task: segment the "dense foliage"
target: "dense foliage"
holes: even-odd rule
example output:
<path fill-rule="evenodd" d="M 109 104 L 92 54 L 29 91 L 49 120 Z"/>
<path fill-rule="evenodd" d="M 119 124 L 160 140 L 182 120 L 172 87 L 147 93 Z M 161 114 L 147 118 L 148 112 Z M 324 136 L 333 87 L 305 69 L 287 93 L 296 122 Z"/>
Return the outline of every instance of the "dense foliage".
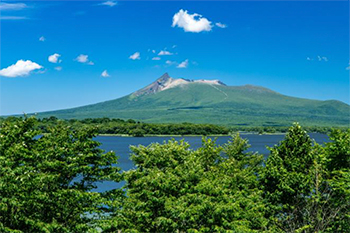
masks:
<path fill-rule="evenodd" d="M 89 129 L 78 131 L 73 131 L 60 124 L 52 128 L 48 128 L 45 134 L 35 129 L 36 120 L 32 118 L 3 123 L 0 132 L 0 232 L 83 232 L 92 231 L 98 226 L 98 222 L 93 218 L 104 212 L 103 207 L 106 200 L 105 194 L 91 191 L 96 187 L 95 182 L 106 180 L 118 181 L 120 179 L 119 168 L 112 165 L 117 163 L 117 158 L 113 152 L 103 153 L 102 149 L 98 149 L 99 143 L 91 139 L 96 135 L 95 130 Z"/>
<path fill-rule="evenodd" d="M 261 134 L 268 133 L 286 133 L 289 127 L 285 126 L 275 125 L 249 126 L 247 125 L 227 126 L 208 124 L 178 123 L 179 124 L 169 123 L 165 124 L 155 123 L 146 123 L 137 121 L 130 119 L 128 120 L 104 118 L 89 118 L 81 120 L 73 119 L 68 120 L 60 119 L 52 116 L 47 118 L 38 119 L 37 127 L 45 132 L 46 128 L 55 126 L 59 122 L 75 129 L 78 129 L 86 127 L 96 127 L 99 134 L 109 134 L 139 137 L 145 136 L 160 135 L 228 135 L 229 133 L 240 132 L 252 132 Z M 332 131 L 332 127 L 308 126 L 303 128 L 308 132 L 329 133 Z M 0 123 L 4 121 L 16 121 L 18 117 L 10 117 L 6 118 L 0 118 Z M 341 130 L 345 130 L 348 128 L 341 127 L 337 128 Z"/>
<path fill-rule="evenodd" d="M 333 130 L 330 136 L 330 142 L 323 145 L 317 145 L 297 123 L 290 127 L 283 141 L 271 148 L 269 157 L 265 160 L 259 154 L 246 152 L 249 144 L 237 134 L 225 145 L 217 146 L 214 139 L 203 138 L 202 146 L 194 151 L 187 142 L 171 140 L 162 144 L 152 144 L 148 146 L 132 146 L 131 160 L 137 165 L 135 169 L 120 173 L 114 153 L 104 153 L 99 147 L 99 143 L 91 139 L 96 135 L 96 129 L 81 127 L 70 127 L 62 121 L 42 128 L 34 118 L 10 118 L 2 124 L 0 131 L 0 232 L 185 232 L 350 232 L 350 131 Z M 101 193 L 94 191 L 96 182 L 104 180 L 117 181 L 125 180 L 124 188 Z"/>
<path fill-rule="evenodd" d="M 229 129 L 227 127 L 215 125 L 207 124 L 193 124 L 189 123 L 175 124 L 160 124 L 144 123 L 132 120 L 133 119 L 125 120 L 120 119 L 98 118 L 89 118 L 82 120 L 59 120 L 53 116 L 49 118 L 44 118 L 40 120 L 39 125 L 44 131 L 47 126 L 54 125 L 59 121 L 61 121 L 66 124 L 74 128 L 80 128 L 88 126 L 97 128 L 99 134 L 108 134 L 127 135 L 132 136 L 141 137 L 145 135 L 217 135 L 222 134 L 226 135 L 229 133 Z"/>

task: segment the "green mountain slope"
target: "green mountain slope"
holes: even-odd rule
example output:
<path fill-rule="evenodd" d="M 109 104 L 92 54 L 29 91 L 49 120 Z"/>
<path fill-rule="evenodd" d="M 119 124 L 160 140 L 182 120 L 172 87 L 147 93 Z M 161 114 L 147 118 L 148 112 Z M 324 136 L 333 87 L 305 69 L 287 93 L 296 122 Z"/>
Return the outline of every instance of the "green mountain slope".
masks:
<path fill-rule="evenodd" d="M 296 98 L 283 95 L 263 87 L 249 85 L 241 86 L 227 86 L 217 80 L 212 81 L 208 80 L 193 81 L 182 79 L 172 79 L 165 73 L 161 78 L 144 88 L 127 96 L 113 100 L 76 108 L 56 111 L 39 113 L 39 117 L 55 116 L 61 118 L 87 118 L 104 117 L 140 120 L 146 122 L 180 122 L 209 123 L 227 125 L 254 125 L 259 126 L 263 125 L 280 126 L 289 125 L 293 122 L 297 121 L 304 125 L 331 126 L 349 126 L 350 114 L 350 106 L 342 102 L 333 100 L 323 101 Z"/>

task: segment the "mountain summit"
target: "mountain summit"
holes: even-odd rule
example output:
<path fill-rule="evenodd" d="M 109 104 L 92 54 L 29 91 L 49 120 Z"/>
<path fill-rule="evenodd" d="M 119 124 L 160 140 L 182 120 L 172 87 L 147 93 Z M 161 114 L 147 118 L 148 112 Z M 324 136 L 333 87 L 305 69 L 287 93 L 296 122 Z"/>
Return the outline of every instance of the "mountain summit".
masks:
<path fill-rule="evenodd" d="M 198 80 L 190 80 L 181 78 L 177 79 L 172 78 L 167 74 L 169 73 L 165 73 L 159 78 L 154 82 L 144 88 L 141 89 L 133 93 L 133 96 L 137 97 L 138 96 L 156 93 L 167 89 L 173 88 L 177 86 L 185 85 L 191 83 L 202 83 L 212 85 L 220 85 L 227 86 L 219 80 L 202 80 L 204 79 Z"/>
<path fill-rule="evenodd" d="M 131 94 L 121 98 L 90 105 L 69 109 L 49 112 L 39 113 L 38 117 L 45 117 L 54 116 L 67 119 L 76 118 L 92 118 L 103 117 L 140 120 L 145 122 L 168 123 L 190 122 L 195 123 L 208 123 L 226 125 L 269 126 L 289 126 L 296 121 L 304 125 L 315 126 L 349 126 L 349 118 L 350 106 L 342 102 L 333 100 L 323 101 L 298 98 L 283 95 L 267 88 L 253 85 L 235 86 L 227 86 L 218 80 L 189 80 L 181 78 L 177 79 L 171 77 L 166 73 L 153 83 Z"/>

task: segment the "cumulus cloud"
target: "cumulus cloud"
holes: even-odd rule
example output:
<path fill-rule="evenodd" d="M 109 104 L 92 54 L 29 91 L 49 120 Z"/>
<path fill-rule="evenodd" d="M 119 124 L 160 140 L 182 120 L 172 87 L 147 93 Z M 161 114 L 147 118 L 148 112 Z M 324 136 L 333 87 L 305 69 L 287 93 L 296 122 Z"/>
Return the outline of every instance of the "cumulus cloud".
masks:
<path fill-rule="evenodd" d="M 203 16 L 196 13 L 192 14 L 188 14 L 186 9 L 185 11 L 181 9 L 180 11 L 173 16 L 173 20 L 172 27 L 176 26 L 180 28 L 183 28 L 185 32 L 193 32 L 198 33 L 204 31 L 211 31 L 213 26 L 212 27 L 212 22 L 205 18 Z"/>
<path fill-rule="evenodd" d="M 26 4 L 22 3 L 0 3 L 0 10 L 4 11 L 9 10 L 20 10 L 24 9 L 28 7 Z"/>
<path fill-rule="evenodd" d="M 42 36 L 39 38 L 39 42 L 40 41 L 44 42 L 46 39 L 44 36 Z"/>
<path fill-rule="evenodd" d="M 174 54 L 170 52 L 165 50 L 163 50 L 158 53 L 159 56 L 166 55 L 172 55 Z"/>
<path fill-rule="evenodd" d="M 225 28 L 228 26 L 225 24 L 223 24 L 219 22 L 214 24 L 216 25 L 216 26 L 221 28 Z"/>
<path fill-rule="evenodd" d="M 54 68 L 54 69 L 58 71 L 61 71 L 62 69 L 63 68 L 59 66 Z"/>
<path fill-rule="evenodd" d="M 0 70 L 0 76 L 9 77 L 16 77 L 29 75 L 31 71 L 35 71 L 34 70 L 43 68 L 42 66 L 36 63 L 29 60 L 23 61 L 25 60 L 18 60 L 16 63 L 6 68 Z"/>
<path fill-rule="evenodd" d="M 110 76 L 107 71 L 108 70 L 104 70 L 101 74 L 102 77 L 110 77 Z"/>
<path fill-rule="evenodd" d="M 186 60 L 180 63 L 177 67 L 178 68 L 187 68 L 188 66 L 188 59 L 186 59 Z"/>
<path fill-rule="evenodd" d="M 85 63 L 88 61 L 88 55 L 80 54 L 76 59 L 78 62 Z"/>
<path fill-rule="evenodd" d="M 54 54 L 49 56 L 48 59 L 49 62 L 54 63 L 61 62 L 61 60 L 58 60 L 61 55 L 56 53 Z"/>
<path fill-rule="evenodd" d="M 103 5 L 107 6 L 112 7 L 118 4 L 117 3 L 116 1 L 104 1 L 106 2 L 102 2 L 102 3 L 98 5 Z"/>
<path fill-rule="evenodd" d="M 135 60 L 139 60 L 140 58 L 140 53 L 138 52 L 136 52 L 130 56 L 129 55 L 129 59 Z"/>
<path fill-rule="evenodd" d="M 153 57 L 152 60 L 161 60 L 161 58 L 159 57 Z"/>
<path fill-rule="evenodd" d="M 75 60 L 81 63 L 85 63 L 89 65 L 94 65 L 94 63 L 88 59 L 88 55 L 82 54 L 80 54 Z"/>

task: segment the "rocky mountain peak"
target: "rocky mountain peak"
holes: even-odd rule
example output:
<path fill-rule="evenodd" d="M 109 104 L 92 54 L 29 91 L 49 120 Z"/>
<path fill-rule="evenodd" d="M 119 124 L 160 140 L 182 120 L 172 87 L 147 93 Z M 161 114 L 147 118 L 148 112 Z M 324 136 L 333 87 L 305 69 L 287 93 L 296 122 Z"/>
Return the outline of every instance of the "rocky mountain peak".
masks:
<path fill-rule="evenodd" d="M 138 96 L 156 93 L 161 91 L 175 87 L 181 85 L 183 85 L 191 83 L 199 83 L 213 85 L 222 85 L 227 86 L 219 80 L 203 80 L 205 79 L 197 80 L 190 80 L 181 78 L 177 79 L 171 78 L 168 73 L 164 73 L 163 75 L 154 82 L 144 88 L 141 89 L 133 93 L 134 96 Z"/>

